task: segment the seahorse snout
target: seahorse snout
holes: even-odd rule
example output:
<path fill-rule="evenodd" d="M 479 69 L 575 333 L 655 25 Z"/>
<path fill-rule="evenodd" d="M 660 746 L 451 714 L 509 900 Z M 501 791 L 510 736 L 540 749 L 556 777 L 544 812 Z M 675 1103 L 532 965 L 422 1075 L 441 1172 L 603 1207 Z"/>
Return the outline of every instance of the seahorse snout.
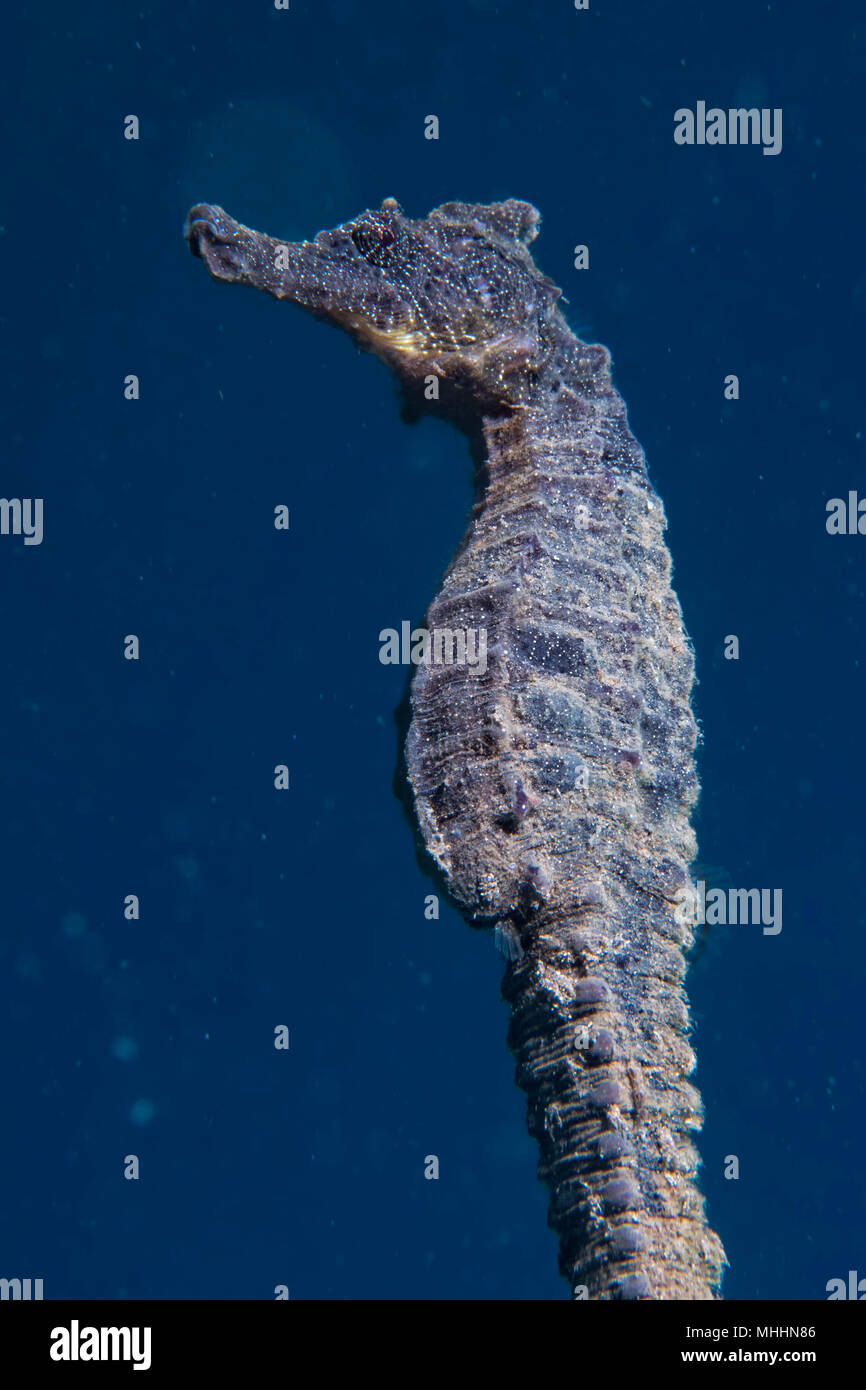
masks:
<path fill-rule="evenodd" d="M 235 280 L 242 276 L 247 266 L 246 258 L 241 247 L 238 226 L 221 208 L 206 204 L 200 204 L 192 208 L 187 218 L 184 233 L 192 254 L 204 260 L 210 273 L 217 279 Z"/>

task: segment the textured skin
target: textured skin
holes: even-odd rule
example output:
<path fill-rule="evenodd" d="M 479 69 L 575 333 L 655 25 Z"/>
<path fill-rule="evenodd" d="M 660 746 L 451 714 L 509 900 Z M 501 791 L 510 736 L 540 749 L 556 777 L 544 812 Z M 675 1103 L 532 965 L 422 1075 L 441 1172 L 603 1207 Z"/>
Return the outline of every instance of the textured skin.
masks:
<path fill-rule="evenodd" d="M 407 764 L 423 839 L 465 914 L 482 925 L 506 924 L 523 951 L 507 966 L 503 990 L 512 1007 L 509 1039 L 541 1152 L 540 1173 L 551 1189 L 550 1221 L 560 1239 L 560 1267 L 577 1297 L 683 1299 L 717 1298 L 724 1258 L 720 1241 L 705 1223 L 691 1135 L 701 1121 L 683 980 L 690 930 L 680 909 L 696 847 L 688 819 L 699 789 L 693 763 L 697 729 L 689 706 L 694 662 L 671 585 L 664 513 L 610 377 L 609 353 L 574 337 L 557 308 L 558 290 L 539 272 L 528 251 L 539 217 L 529 204 L 446 205 L 415 223 L 388 199 L 383 207 L 297 246 L 259 235 L 206 204 L 189 213 L 187 240 L 216 278 L 252 284 L 342 327 L 391 365 L 420 409 L 425 381 L 438 377 L 439 397 L 430 407 L 462 424 L 485 459 L 470 527 L 427 615 L 427 629 L 485 629 L 489 652 L 483 676 L 465 666 L 418 666 L 413 683 Z"/>

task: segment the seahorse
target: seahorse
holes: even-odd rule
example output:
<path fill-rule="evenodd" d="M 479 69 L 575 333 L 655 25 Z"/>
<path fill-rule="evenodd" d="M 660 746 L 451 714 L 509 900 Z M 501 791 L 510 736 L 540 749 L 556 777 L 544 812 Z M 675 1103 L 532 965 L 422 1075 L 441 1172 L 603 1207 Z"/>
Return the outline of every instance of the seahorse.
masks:
<path fill-rule="evenodd" d="M 217 206 L 197 205 L 184 229 L 190 247 L 217 280 L 251 285 L 337 326 L 394 369 L 411 412 L 436 411 L 466 432 L 476 463 L 477 493 L 468 528 L 426 617 L 427 632 L 485 634 L 486 662 L 421 660 L 412 680 L 406 763 L 420 834 L 450 896 L 472 924 L 493 929 L 507 956 L 502 990 L 511 1007 L 508 1039 L 540 1152 L 539 1175 L 550 1187 L 549 1221 L 559 1238 L 559 1266 L 575 1299 L 717 1299 L 726 1256 L 719 1238 L 707 1223 L 692 1135 L 702 1120 L 683 982 L 692 933 L 685 902 L 696 845 L 689 818 L 698 794 L 691 692 L 695 660 L 672 584 L 665 515 L 613 380 L 610 352 L 575 336 L 560 310 L 561 290 L 539 270 L 528 248 L 539 230 L 540 213 L 528 202 L 448 203 L 415 221 L 392 199 L 296 245 L 254 232 Z"/>

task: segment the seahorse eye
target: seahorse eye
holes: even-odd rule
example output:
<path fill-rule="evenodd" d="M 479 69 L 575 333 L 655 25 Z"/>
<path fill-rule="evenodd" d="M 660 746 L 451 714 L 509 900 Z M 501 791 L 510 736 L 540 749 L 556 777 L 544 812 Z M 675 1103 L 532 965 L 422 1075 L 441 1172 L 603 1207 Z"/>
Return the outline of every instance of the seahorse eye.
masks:
<path fill-rule="evenodd" d="M 385 266 L 395 262 L 396 256 L 393 250 L 397 240 L 394 229 L 387 223 L 375 223 L 365 222 L 355 227 L 351 234 L 352 241 L 362 256 L 372 265 Z"/>
<path fill-rule="evenodd" d="M 371 249 L 377 244 L 377 238 L 374 229 L 368 224 L 361 224 L 353 229 L 351 233 L 351 239 L 358 250 L 362 255 L 366 256 Z"/>

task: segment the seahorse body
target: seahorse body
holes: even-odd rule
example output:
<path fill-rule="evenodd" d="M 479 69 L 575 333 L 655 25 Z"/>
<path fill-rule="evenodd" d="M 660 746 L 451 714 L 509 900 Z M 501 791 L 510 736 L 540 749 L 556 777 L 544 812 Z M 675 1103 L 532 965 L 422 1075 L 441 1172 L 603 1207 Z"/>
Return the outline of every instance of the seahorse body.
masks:
<path fill-rule="evenodd" d="M 550 1221 L 560 1239 L 560 1268 L 578 1298 L 703 1299 L 717 1297 L 725 1257 L 720 1241 L 705 1222 L 691 1133 L 701 1126 L 700 1098 L 688 1078 L 694 1065 L 683 979 L 691 929 L 680 910 L 696 845 L 688 818 L 698 792 L 694 761 L 696 729 L 690 706 L 694 662 L 671 583 L 664 514 L 612 380 L 608 351 L 575 338 L 556 305 L 561 292 L 539 272 L 528 250 L 540 220 L 533 206 L 512 200 L 494 205 L 447 204 L 412 222 L 392 199 L 301 245 L 288 245 L 241 226 L 218 207 L 201 205 L 190 212 L 186 238 L 216 278 L 254 285 L 337 324 L 392 366 L 415 405 L 449 415 L 465 429 L 483 460 L 470 527 L 427 615 L 429 632 L 485 632 L 487 664 L 420 664 L 413 681 L 406 758 L 421 833 L 456 902 L 478 924 L 507 926 L 514 948 L 502 988 L 512 1007 L 509 1039 L 541 1152 L 540 1174 L 551 1188 Z"/>

